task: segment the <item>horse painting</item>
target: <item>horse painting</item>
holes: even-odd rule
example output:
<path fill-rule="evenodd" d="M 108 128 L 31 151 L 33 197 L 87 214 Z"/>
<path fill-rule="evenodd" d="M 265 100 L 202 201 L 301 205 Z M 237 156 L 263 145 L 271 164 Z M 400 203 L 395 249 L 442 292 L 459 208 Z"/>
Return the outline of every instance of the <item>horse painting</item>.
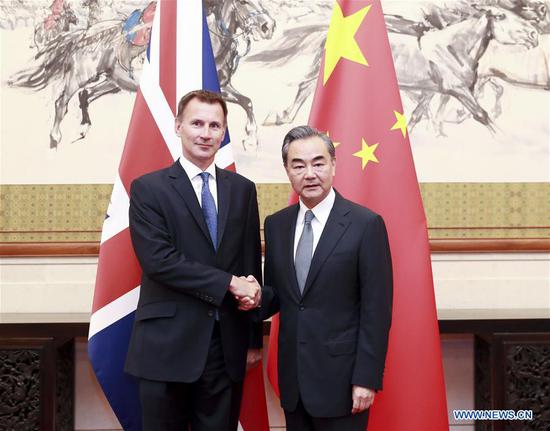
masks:
<path fill-rule="evenodd" d="M 404 40 L 411 44 L 418 39 L 422 41 L 423 37 L 429 35 L 428 40 L 432 39 L 443 48 L 444 39 L 438 31 L 479 16 L 482 12 L 492 7 L 502 13 L 494 12 L 498 15 L 506 14 L 506 19 L 497 28 L 504 31 L 506 26 L 526 28 L 527 33 L 521 32 L 518 40 L 508 40 L 508 43 L 516 43 L 520 45 L 524 42 L 523 36 L 534 31 L 544 32 L 550 19 L 546 3 L 536 0 L 481 0 L 477 1 L 459 1 L 450 8 L 432 4 L 422 8 L 424 20 L 420 22 L 389 14 L 385 15 L 386 24 L 392 44 L 394 57 L 408 54 L 400 52 L 400 42 L 405 35 Z M 251 56 L 248 60 L 255 61 L 283 63 L 313 47 L 320 47 L 314 55 L 311 66 L 298 86 L 294 99 L 286 108 L 279 112 L 271 112 L 264 121 L 264 126 L 292 123 L 303 104 L 314 90 L 322 57 L 322 50 L 326 33 L 326 25 L 309 25 L 287 30 L 278 45 L 274 49 Z M 412 79 L 404 84 L 407 96 L 415 103 L 409 128 L 412 129 L 422 117 L 430 118 L 429 105 L 432 95 L 426 94 L 424 90 L 414 87 L 413 72 L 404 61 L 396 65 L 397 76 L 404 75 Z M 454 67 L 460 67 L 456 61 L 454 66 L 451 62 L 445 73 L 456 74 Z M 483 125 L 485 115 L 476 109 Z M 474 107 L 470 99 L 469 106 Z M 470 116 L 472 111 L 466 109 Z M 461 30 L 468 30 L 464 26 Z"/>
<path fill-rule="evenodd" d="M 69 101 L 78 93 L 79 106 L 82 115 L 80 139 L 84 138 L 91 125 L 89 107 L 92 102 L 105 95 L 119 92 L 123 90 L 134 92 L 138 90 L 138 82 L 133 69 L 133 63 L 145 53 L 149 39 L 156 3 L 152 1 L 142 11 L 136 10 L 125 19 L 104 20 L 83 28 L 67 31 L 62 30 L 55 35 L 44 40 L 43 45 L 34 58 L 33 66 L 16 73 L 8 79 L 8 86 L 23 87 L 40 90 L 55 82 L 60 84 L 61 88 L 56 99 L 54 120 L 50 133 L 50 148 L 57 148 L 62 139 L 60 126 L 68 110 Z M 212 44 L 218 69 L 221 91 L 228 102 L 239 104 L 247 114 L 246 135 L 242 143 L 245 149 L 257 148 L 257 127 L 251 100 L 236 89 L 231 81 L 241 58 L 249 52 L 252 41 L 271 38 L 275 29 L 275 22 L 263 7 L 260 0 L 230 0 L 221 2 L 216 0 L 205 0 L 205 13 L 210 16 Z M 56 0 L 56 23 L 61 23 L 64 9 L 63 0 Z"/>
<path fill-rule="evenodd" d="M 24 87 L 41 90 L 55 80 L 60 80 L 61 90 L 55 101 L 55 110 L 54 123 L 50 132 L 50 148 L 57 148 L 62 139 L 60 125 L 67 112 L 69 100 L 81 89 L 87 89 L 86 98 L 91 100 L 105 94 L 122 90 L 137 91 L 138 84 L 132 73 L 132 63 L 134 59 L 145 52 L 148 43 L 133 44 L 130 36 L 144 31 L 147 39 L 156 3 L 152 1 L 139 15 L 145 19 L 131 29 L 124 31 L 125 20 L 108 20 L 97 23 L 88 28 L 60 34 L 45 45 L 35 57 L 38 62 L 35 66 L 17 73 L 9 79 L 8 84 L 13 87 Z M 89 102 L 79 97 L 81 109 L 87 109 Z"/>
<path fill-rule="evenodd" d="M 229 0 L 222 2 L 214 0 L 208 0 L 205 4 L 207 12 L 212 14 L 214 24 L 210 31 L 215 60 L 218 70 L 221 91 L 226 101 L 237 104 L 243 108 L 247 116 L 245 128 L 246 135 L 242 142 L 244 150 L 257 149 L 258 145 L 257 132 L 257 124 L 255 118 L 251 99 L 243 94 L 234 87 L 231 80 L 237 69 L 241 58 L 247 55 L 250 49 L 252 40 L 270 39 L 275 29 L 275 21 L 263 7 L 260 0 Z"/>
<path fill-rule="evenodd" d="M 477 79 L 479 61 L 486 52 L 489 44 L 493 39 L 500 44 L 515 45 L 523 45 L 528 49 L 538 46 L 538 33 L 532 25 L 515 14 L 504 9 L 490 8 L 480 13 L 480 17 L 474 17 L 440 30 L 427 32 L 420 40 L 405 35 L 397 42 L 394 38 L 391 42 L 400 90 L 422 93 L 422 95 L 410 118 L 409 125 L 410 130 L 418 123 L 426 111 L 433 96 L 438 93 L 455 98 L 469 111 L 475 120 L 489 127 L 491 122 L 488 114 L 479 104 L 474 94 L 474 90 Z"/>

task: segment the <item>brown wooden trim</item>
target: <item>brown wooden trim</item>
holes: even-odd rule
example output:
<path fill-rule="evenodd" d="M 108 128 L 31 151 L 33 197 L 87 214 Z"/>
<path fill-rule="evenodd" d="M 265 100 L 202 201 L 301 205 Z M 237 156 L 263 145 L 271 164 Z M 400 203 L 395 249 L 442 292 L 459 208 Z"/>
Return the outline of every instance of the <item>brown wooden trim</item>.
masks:
<path fill-rule="evenodd" d="M 103 232 L 101 229 L 91 230 L 90 229 L 84 230 L 65 229 L 59 230 L 29 230 L 11 229 L 6 230 L 0 230 L 0 234 L 40 234 L 71 233 L 81 233 L 88 234 L 90 233 L 95 234 Z"/>
<path fill-rule="evenodd" d="M 484 239 L 434 239 L 430 240 L 430 248 L 433 253 L 456 253 L 467 252 L 471 253 L 482 252 L 550 252 L 550 239 L 539 238 L 519 239 Z M 0 256 L 11 257 L 84 256 L 97 256 L 99 251 L 99 242 L 52 242 L 30 243 L 9 243 L 0 243 Z"/>
<path fill-rule="evenodd" d="M 481 252 L 546 252 L 550 251 L 550 239 L 542 238 L 530 238 L 520 239 L 516 238 L 506 239 L 498 238 L 490 239 L 486 238 L 478 239 L 468 239 L 430 239 L 430 250 L 434 253 L 445 253 L 468 252 L 472 253 Z"/>
<path fill-rule="evenodd" d="M 53 256 L 57 257 L 66 256 L 97 256 L 99 252 L 99 242 L 52 242 L 30 243 L 0 243 L 0 256 L 9 257 L 42 257 Z"/>
<path fill-rule="evenodd" d="M 546 229 L 550 229 L 550 226 L 547 225 L 543 226 L 477 226 L 473 227 L 465 226 L 440 227 L 429 227 L 428 229 L 429 231 L 436 230 L 458 230 L 460 231 L 477 230 L 523 230 Z"/>

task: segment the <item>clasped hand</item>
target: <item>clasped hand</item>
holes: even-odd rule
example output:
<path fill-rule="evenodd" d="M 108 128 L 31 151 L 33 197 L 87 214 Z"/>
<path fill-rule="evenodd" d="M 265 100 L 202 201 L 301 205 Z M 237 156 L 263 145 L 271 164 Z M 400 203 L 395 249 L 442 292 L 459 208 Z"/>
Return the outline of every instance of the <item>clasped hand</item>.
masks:
<path fill-rule="evenodd" d="M 261 288 L 254 276 L 250 275 L 247 277 L 239 277 L 233 276 L 230 283 L 229 290 L 232 293 L 239 303 L 239 310 L 247 311 L 255 308 L 260 305 L 261 297 Z"/>

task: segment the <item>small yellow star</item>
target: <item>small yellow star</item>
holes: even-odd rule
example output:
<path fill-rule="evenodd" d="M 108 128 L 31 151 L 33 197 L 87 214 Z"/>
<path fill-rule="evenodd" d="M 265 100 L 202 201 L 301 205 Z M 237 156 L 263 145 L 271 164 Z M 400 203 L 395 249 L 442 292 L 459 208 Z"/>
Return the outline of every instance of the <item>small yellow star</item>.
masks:
<path fill-rule="evenodd" d="M 407 134 L 407 122 L 405 117 L 404 114 L 397 112 L 399 111 L 394 111 L 394 114 L 396 119 L 396 123 L 392 126 L 391 130 L 395 130 L 400 129 L 404 138 Z"/>
<path fill-rule="evenodd" d="M 355 153 L 352 155 L 362 159 L 362 169 L 364 170 L 368 162 L 371 161 L 376 163 L 380 163 L 374 153 L 376 149 L 379 144 L 377 143 L 370 146 L 366 143 L 364 139 L 362 139 L 362 147 L 361 151 Z"/>
<path fill-rule="evenodd" d="M 326 52 L 325 57 L 323 83 L 325 85 L 335 68 L 340 59 L 343 58 L 367 66 L 368 64 L 355 38 L 356 33 L 366 15 L 369 11 L 371 6 L 369 5 L 363 8 L 351 15 L 344 17 L 340 6 L 336 0 L 327 36 L 325 47 Z"/>

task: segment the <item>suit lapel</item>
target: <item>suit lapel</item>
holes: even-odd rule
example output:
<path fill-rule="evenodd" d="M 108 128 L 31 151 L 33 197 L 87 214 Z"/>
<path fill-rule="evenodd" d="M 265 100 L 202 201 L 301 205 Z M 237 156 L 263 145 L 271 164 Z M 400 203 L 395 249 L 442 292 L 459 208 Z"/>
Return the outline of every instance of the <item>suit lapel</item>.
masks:
<path fill-rule="evenodd" d="M 169 176 L 172 180 L 171 185 L 182 198 L 193 217 L 207 239 L 212 243 L 208 229 L 205 221 L 204 216 L 191 182 L 180 163 L 178 159 L 172 166 L 169 171 Z"/>
<path fill-rule="evenodd" d="M 330 255 L 346 230 L 349 227 L 350 223 L 346 216 L 350 209 L 346 201 L 337 192 L 335 202 L 315 250 L 302 296 L 303 298 L 307 293 L 311 286 L 314 282 L 325 261 Z"/>
<path fill-rule="evenodd" d="M 223 236 L 227 222 L 227 221 L 231 199 L 231 185 L 227 173 L 223 170 L 216 167 L 217 185 L 218 218 L 217 229 L 217 249 L 219 249 Z"/>

